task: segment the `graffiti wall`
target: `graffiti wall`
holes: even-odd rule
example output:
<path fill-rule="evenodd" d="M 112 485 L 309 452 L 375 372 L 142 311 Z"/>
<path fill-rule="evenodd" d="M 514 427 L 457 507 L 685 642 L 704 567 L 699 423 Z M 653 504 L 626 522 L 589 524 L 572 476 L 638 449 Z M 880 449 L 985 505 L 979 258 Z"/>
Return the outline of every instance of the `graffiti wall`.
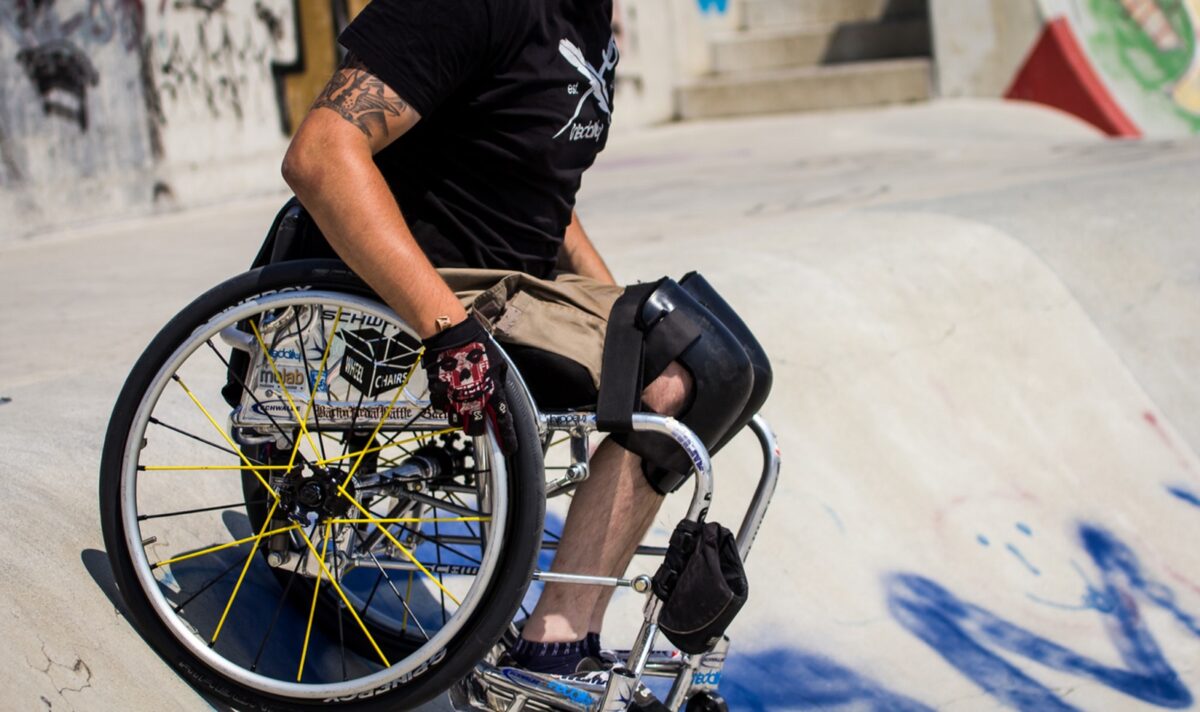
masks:
<path fill-rule="evenodd" d="M 1200 0 L 992 0 L 986 3 L 963 3 L 950 0 L 932 0 L 940 91 L 947 96 L 1004 96 L 1049 104 L 1084 118 L 1109 134 L 1123 136 L 1179 136 L 1200 133 Z"/>
<path fill-rule="evenodd" d="M 143 200 L 154 181 L 155 164 L 162 152 L 161 126 L 147 110 L 155 93 L 145 42 L 146 12 L 141 1 L 73 2 L 21 0 L 0 4 L 0 144 L 0 199 L 6 217 L 1 232 L 20 232 L 45 220 L 45 215 L 76 205 L 127 204 Z"/>
<path fill-rule="evenodd" d="M 1094 63 L 1128 113 L 1148 133 L 1200 133 L 1200 47 L 1197 43 L 1197 34 L 1200 30 L 1200 0 L 1087 0 L 1076 5 L 1078 31 Z"/>
<path fill-rule="evenodd" d="M 284 189 L 278 168 L 286 142 L 341 58 L 336 36 L 370 0 L 0 0 L 0 240 L 16 239 L 59 226 L 245 197 Z M 732 30 L 738 23 L 738 3 L 721 0 L 621 0 L 615 4 L 614 26 L 621 45 L 622 62 L 618 70 L 619 126 L 628 127 L 669 121 L 675 116 L 675 87 L 712 70 L 708 37 Z"/>
<path fill-rule="evenodd" d="M 17 238 L 55 225 L 246 196 L 282 189 L 277 167 L 288 137 L 338 62 L 337 34 L 367 0 L 156 0 L 11 0 L 0 3 L 0 217 L 0 239 Z"/>

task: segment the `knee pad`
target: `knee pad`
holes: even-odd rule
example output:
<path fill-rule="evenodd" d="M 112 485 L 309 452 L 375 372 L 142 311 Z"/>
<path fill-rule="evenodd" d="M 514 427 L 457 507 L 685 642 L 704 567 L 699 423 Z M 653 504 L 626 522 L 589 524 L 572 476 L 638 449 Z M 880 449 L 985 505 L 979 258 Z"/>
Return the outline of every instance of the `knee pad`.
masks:
<path fill-rule="evenodd" d="M 692 294 L 673 280 L 664 279 L 644 298 L 636 312 L 633 327 L 641 332 L 643 345 L 642 382 L 647 383 L 658 377 L 672 361 L 678 362 L 692 375 L 693 387 L 689 401 L 677 418 L 691 429 L 711 451 L 722 443 L 745 415 L 754 391 L 754 370 L 750 356 L 735 333 Z M 657 434 L 641 433 L 622 433 L 614 436 L 621 445 L 643 458 L 643 473 L 656 491 L 665 494 L 678 488 L 685 482 L 692 469 L 690 460 L 674 441 Z M 630 328 L 610 321 L 609 329 Z M 703 280 L 696 281 L 698 292 Z"/>
<path fill-rule="evenodd" d="M 773 372 L 767 355 L 751 331 L 730 305 L 723 299 L 703 276 L 696 272 L 690 272 L 680 280 L 680 285 L 686 290 L 706 309 L 727 327 L 746 352 L 753 372 L 753 384 L 747 403 L 730 428 L 710 451 L 713 455 L 726 445 L 759 412 L 769 396 L 773 381 Z"/>

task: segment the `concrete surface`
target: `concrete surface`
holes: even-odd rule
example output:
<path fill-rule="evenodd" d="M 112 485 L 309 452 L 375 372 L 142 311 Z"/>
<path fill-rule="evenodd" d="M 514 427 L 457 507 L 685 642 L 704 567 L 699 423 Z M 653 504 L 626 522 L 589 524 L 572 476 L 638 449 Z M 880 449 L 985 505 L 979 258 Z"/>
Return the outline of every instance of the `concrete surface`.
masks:
<path fill-rule="evenodd" d="M 734 649 L 722 688 L 737 709 L 1141 709 L 1189 706 L 1200 688 L 1200 558 L 1193 544 L 1200 525 L 1200 390 L 1193 373 L 1200 356 L 1200 202 L 1194 197 L 1200 142 L 1111 143 L 1071 118 L 1030 107 L 987 102 L 685 125 L 621 135 L 587 179 L 578 209 L 620 279 L 629 281 L 698 268 L 737 306 L 772 355 L 778 379 L 766 412 L 783 441 L 784 477 L 749 564 L 751 602 L 733 628 Z M 12 709 L 204 709 L 206 704 L 159 662 L 116 611 L 100 538 L 94 486 L 107 414 L 129 366 L 160 325 L 202 289 L 238 271 L 251 259 L 280 198 L 39 237 L 0 249 L 0 398 L 0 482 L 5 483 L 0 622 L 0 694 Z M 740 518 L 758 465 L 752 444 L 739 441 L 718 458 L 715 518 L 732 526 Z M 605 643 L 626 644 L 634 630 L 637 598 L 623 595 L 610 617 Z M 655 530 L 662 538 L 686 503 L 672 500 Z"/>

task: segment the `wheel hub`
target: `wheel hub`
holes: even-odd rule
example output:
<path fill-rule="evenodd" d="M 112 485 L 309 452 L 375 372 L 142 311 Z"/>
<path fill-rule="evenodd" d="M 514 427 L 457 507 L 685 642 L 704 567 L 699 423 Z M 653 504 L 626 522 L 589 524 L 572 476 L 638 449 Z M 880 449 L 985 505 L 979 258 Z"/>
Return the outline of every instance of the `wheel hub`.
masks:
<path fill-rule="evenodd" d="M 280 495 L 282 504 L 295 515 L 306 517 L 310 514 L 315 514 L 322 519 L 344 517 L 352 506 L 350 498 L 355 496 L 354 481 L 351 477 L 345 486 L 347 497 L 341 495 L 339 488 L 347 478 L 345 473 L 335 468 L 324 468 L 309 466 L 309 476 L 291 482 L 281 488 Z"/>

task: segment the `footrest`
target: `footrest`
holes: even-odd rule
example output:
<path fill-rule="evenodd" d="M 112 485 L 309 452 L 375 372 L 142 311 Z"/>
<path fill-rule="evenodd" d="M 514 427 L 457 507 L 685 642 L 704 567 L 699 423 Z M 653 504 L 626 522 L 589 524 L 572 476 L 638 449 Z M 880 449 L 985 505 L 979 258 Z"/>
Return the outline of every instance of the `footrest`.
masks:
<path fill-rule="evenodd" d="M 484 710 L 495 712 L 664 712 L 668 709 L 626 669 L 621 667 L 570 676 L 545 675 L 511 667 L 497 667 L 481 662 L 470 675 L 451 689 L 450 700 L 453 707 L 461 712 Z"/>

